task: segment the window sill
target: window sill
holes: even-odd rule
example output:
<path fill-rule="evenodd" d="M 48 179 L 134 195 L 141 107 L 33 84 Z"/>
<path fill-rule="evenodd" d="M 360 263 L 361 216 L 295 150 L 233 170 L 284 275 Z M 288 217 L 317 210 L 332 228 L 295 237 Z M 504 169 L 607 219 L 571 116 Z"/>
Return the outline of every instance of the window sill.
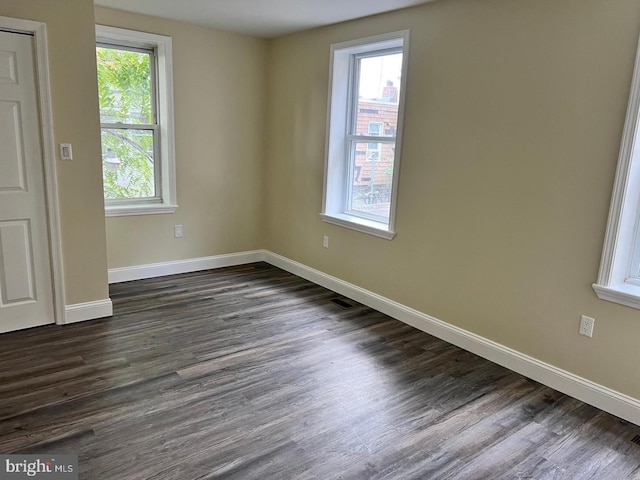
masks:
<path fill-rule="evenodd" d="M 634 308 L 640 309 L 640 286 L 624 283 L 620 284 L 606 286 L 595 284 L 592 286 L 598 298 L 608 301 L 620 304 Z"/>
<path fill-rule="evenodd" d="M 133 205 L 105 206 L 105 216 L 108 217 L 129 216 L 133 216 L 155 214 L 171 214 L 176 212 L 178 205 L 162 204 Z"/>
<path fill-rule="evenodd" d="M 396 233 L 390 230 L 389 230 L 387 225 L 382 223 L 364 219 L 344 214 L 332 214 L 320 213 L 321 217 L 324 222 L 347 228 L 389 240 L 393 239 Z"/>

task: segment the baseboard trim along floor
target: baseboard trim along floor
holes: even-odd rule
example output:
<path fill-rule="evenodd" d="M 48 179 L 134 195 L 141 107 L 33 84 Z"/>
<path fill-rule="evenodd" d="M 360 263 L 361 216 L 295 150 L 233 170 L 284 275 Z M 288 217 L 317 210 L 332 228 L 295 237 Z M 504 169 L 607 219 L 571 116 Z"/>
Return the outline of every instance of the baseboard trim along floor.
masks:
<path fill-rule="evenodd" d="M 96 301 L 76 304 L 67 305 L 65 308 L 65 319 L 64 323 L 68 324 L 93 319 L 108 317 L 113 314 L 113 309 L 111 299 L 104 299 Z"/>
<path fill-rule="evenodd" d="M 257 250 L 231 254 L 113 269 L 109 270 L 109 283 L 114 283 L 181 273 L 185 273 L 263 261 L 366 305 L 422 331 L 441 339 L 568 395 L 640 426 L 640 401 L 636 399 L 544 362 L 473 333 L 450 324 L 345 281 L 282 256 L 266 250 Z"/>
<path fill-rule="evenodd" d="M 220 268 L 264 261 L 266 251 L 260 250 L 243 252 L 227 254 L 183 260 L 171 261 L 151 264 L 109 269 L 108 272 L 108 280 L 109 284 L 142 279 L 151 278 L 175 274 L 188 273 L 204 270 Z"/>

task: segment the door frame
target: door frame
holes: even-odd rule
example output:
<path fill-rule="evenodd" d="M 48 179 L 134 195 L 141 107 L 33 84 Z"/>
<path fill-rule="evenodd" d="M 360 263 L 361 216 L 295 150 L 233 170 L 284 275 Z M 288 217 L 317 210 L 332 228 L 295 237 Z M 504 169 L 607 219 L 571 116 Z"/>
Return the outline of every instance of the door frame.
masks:
<path fill-rule="evenodd" d="M 35 73 L 38 101 L 38 107 L 45 188 L 46 213 L 49 238 L 48 244 L 52 275 L 51 279 L 53 292 L 54 310 L 54 319 L 56 324 L 65 324 L 65 304 L 61 233 L 58 197 L 56 162 L 51 95 L 50 89 L 49 60 L 46 23 L 41 22 L 0 16 L 0 28 L 11 32 L 32 34 L 34 39 Z"/>

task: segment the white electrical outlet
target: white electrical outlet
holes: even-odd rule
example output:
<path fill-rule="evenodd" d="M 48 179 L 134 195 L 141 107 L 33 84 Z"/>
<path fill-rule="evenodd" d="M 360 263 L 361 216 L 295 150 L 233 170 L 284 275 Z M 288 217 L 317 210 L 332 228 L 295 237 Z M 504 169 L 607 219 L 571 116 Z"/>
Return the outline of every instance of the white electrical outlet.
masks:
<path fill-rule="evenodd" d="M 183 236 L 183 229 L 182 225 L 174 225 L 174 238 L 182 238 Z"/>
<path fill-rule="evenodd" d="M 329 248 L 329 236 L 325 235 L 324 234 L 323 241 L 323 247 L 325 248 Z"/>
<path fill-rule="evenodd" d="M 593 337 L 593 332 L 595 320 L 592 318 L 582 315 L 581 318 L 579 332 L 582 335 L 589 337 Z"/>

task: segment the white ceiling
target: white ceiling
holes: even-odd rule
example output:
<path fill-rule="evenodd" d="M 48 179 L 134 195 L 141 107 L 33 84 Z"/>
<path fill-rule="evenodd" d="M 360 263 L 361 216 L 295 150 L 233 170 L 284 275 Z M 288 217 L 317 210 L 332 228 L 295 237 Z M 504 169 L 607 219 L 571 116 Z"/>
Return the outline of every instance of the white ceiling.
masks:
<path fill-rule="evenodd" d="M 132 12 L 167 18 L 249 35 L 268 38 L 312 28 L 399 9 L 428 2 L 433 0 L 94 0 L 96 5 Z"/>

